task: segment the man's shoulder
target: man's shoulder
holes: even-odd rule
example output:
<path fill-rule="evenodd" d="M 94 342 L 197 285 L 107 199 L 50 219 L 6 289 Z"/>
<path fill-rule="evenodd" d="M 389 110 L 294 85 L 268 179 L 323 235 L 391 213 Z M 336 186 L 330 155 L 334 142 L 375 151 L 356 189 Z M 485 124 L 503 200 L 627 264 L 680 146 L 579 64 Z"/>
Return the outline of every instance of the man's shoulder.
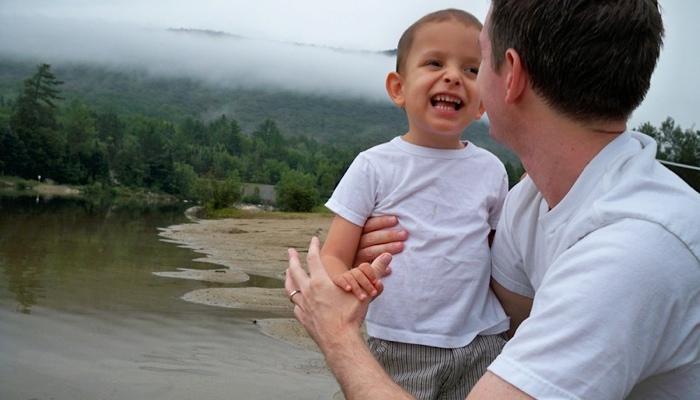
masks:
<path fill-rule="evenodd" d="M 526 176 L 519 182 L 511 188 L 506 197 L 504 205 L 504 215 L 510 226 L 513 226 L 514 220 L 519 219 L 527 219 L 532 218 L 539 208 L 543 198 L 541 194 L 530 177 Z"/>

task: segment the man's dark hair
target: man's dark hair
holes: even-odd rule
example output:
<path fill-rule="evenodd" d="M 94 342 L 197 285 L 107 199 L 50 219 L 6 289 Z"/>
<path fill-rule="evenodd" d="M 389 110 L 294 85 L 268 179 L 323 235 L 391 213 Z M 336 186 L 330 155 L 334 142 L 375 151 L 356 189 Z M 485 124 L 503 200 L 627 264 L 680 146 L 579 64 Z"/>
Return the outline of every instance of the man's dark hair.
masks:
<path fill-rule="evenodd" d="M 534 90 L 559 112 L 580 121 L 608 121 L 628 118 L 643 100 L 649 88 L 651 76 L 658 59 L 663 40 L 664 29 L 657 0 L 492 0 L 489 33 L 492 46 L 492 61 L 497 72 L 503 63 L 506 50 L 512 48 L 517 51 L 531 79 Z"/>
<path fill-rule="evenodd" d="M 421 27 L 429 23 L 435 23 L 453 20 L 463 23 L 466 27 L 475 27 L 480 31 L 483 27 L 481 22 L 471 14 L 465 11 L 456 9 L 445 9 L 427 14 L 415 22 L 404 31 L 398 43 L 397 49 L 396 72 L 399 73 L 404 66 L 414 40 L 416 31 Z"/>

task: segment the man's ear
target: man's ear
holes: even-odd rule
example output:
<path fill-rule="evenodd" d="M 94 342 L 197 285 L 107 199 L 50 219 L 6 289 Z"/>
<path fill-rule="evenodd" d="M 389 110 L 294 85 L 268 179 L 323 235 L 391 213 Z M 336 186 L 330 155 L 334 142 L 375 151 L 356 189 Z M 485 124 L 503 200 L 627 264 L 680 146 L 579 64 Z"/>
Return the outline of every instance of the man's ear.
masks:
<path fill-rule="evenodd" d="M 525 71 L 520 57 L 516 50 L 509 48 L 505 54 L 504 66 L 506 67 L 506 95 L 505 99 L 506 103 L 515 103 L 523 94 L 527 84 L 527 72 Z"/>
<path fill-rule="evenodd" d="M 397 72 L 390 72 L 386 78 L 386 83 L 385 83 L 387 92 L 393 103 L 399 107 L 403 108 L 405 104 L 405 99 L 403 91 L 403 85 L 401 77 Z"/>
<path fill-rule="evenodd" d="M 475 120 L 477 120 L 481 118 L 485 112 L 485 108 L 483 104 L 484 103 L 480 101 L 479 106 L 477 113 L 475 117 Z"/>

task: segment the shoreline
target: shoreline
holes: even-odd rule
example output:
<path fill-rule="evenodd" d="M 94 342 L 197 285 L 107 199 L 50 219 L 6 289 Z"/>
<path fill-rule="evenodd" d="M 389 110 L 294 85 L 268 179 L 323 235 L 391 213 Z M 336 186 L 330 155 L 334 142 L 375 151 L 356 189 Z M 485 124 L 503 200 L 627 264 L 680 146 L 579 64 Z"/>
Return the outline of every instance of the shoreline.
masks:
<path fill-rule="evenodd" d="M 160 228 L 159 239 L 204 255 L 192 261 L 214 264 L 212 269 L 189 269 L 179 268 L 175 271 L 156 272 L 157 277 L 191 279 L 224 284 L 225 287 L 200 289 L 184 294 L 181 298 L 185 301 L 212 306 L 251 311 L 255 316 L 252 321 L 263 334 L 285 342 L 295 347 L 318 352 L 315 344 L 293 316 L 293 309 L 283 290 L 284 276 L 287 265 L 287 248 L 292 247 L 305 254 L 311 236 L 317 235 L 323 241 L 331 223 L 332 215 L 312 214 L 296 219 L 253 218 L 233 219 L 200 219 L 187 223 Z M 250 284 L 251 276 L 267 278 L 266 288 Z"/>

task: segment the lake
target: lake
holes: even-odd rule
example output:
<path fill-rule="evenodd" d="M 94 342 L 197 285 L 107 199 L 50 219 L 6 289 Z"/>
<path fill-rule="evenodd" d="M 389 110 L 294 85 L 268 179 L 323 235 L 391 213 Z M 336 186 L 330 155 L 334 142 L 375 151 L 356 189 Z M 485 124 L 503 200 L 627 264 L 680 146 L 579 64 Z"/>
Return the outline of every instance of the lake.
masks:
<path fill-rule="evenodd" d="M 187 221 L 180 206 L 100 206 L 79 200 L 24 197 L 0 197 L 0 398 L 5 399 L 269 399 L 330 399 L 338 387 L 323 367 L 323 360 L 318 354 L 263 335 L 251 321 L 256 315 L 250 311 L 219 308 L 185 302 L 180 297 L 191 290 L 219 286 L 211 283 L 156 277 L 151 272 L 173 270 L 177 268 L 212 268 L 193 263 L 196 253 L 158 240 L 158 228 Z M 282 284 L 265 280 L 266 286 Z"/>

